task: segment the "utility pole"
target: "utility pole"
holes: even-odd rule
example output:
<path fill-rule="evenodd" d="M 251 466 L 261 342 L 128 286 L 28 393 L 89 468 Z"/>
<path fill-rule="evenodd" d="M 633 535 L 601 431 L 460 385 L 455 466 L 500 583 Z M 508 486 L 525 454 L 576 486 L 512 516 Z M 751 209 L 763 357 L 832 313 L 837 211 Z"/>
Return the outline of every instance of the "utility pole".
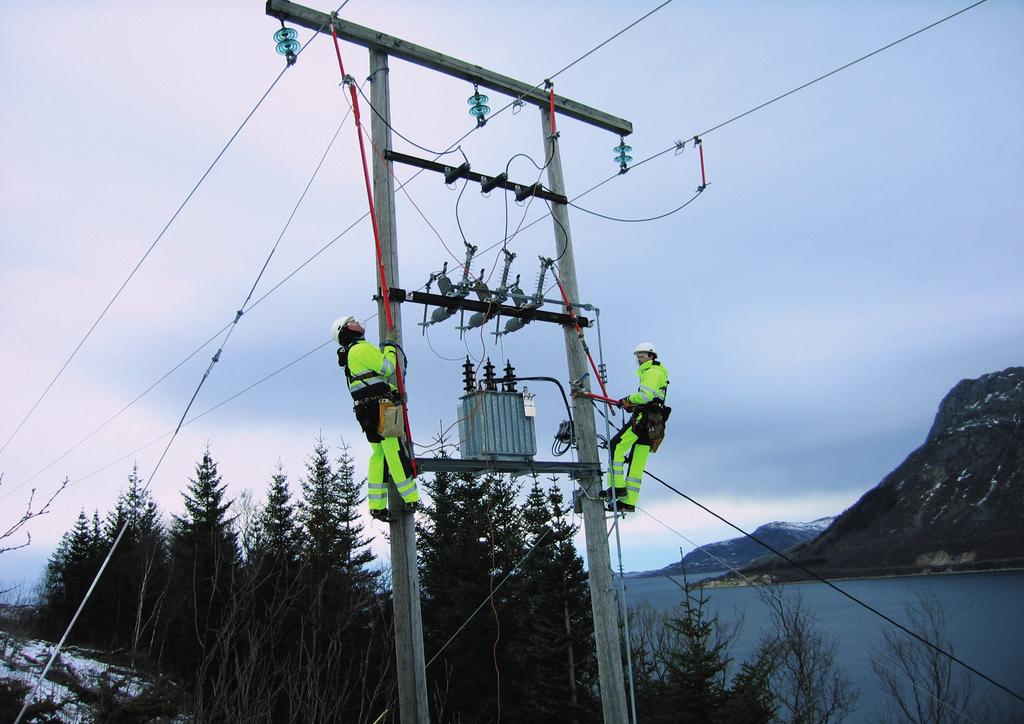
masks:
<path fill-rule="evenodd" d="M 396 659 L 401 720 L 404 724 L 426 724 L 429 720 L 421 612 L 414 514 L 404 509 L 404 504 L 394 485 L 389 485 L 390 538 Z M 389 286 L 400 287 L 399 275 L 394 180 L 390 161 L 385 160 L 385 153 L 391 146 L 389 76 L 388 55 L 371 47 L 370 60 L 371 102 L 376 113 L 371 112 L 371 126 L 374 205 L 376 209 L 381 249 L 381 259 Z M 378 313 L 379 340 L 388 332 L 384 305 L 389 303 L 399 346 L 402 342 L 401 305 L 380 297 Z"/>
<path fill-rule="evenodd" d="M 551 192 L 565 195 L 557 138 L 549 136 L 551 126 L 550 105 L 559 116 L 573 118 L 624 137 L 633 131 L 630 122 L 555 94 L 553 98 L 539 88 L 396 37 L 284 0 L 267 0 L 266 12 L 273 17 L 330 35 L 332 25 L 339 38 L 370 49 L 371 99 L 376 112 L 371 120 L 373 147 L 373 197 L 378 216 L 382 261 L 390 287 L 398 287 L 398 261 L 394 201 L 394 182 L 387 154 L 391 151 L 390 111 L 388 88 L 388 57 L 396 57 L 535 105 L 541 109 Z M 612 575 L 603 507 L 597 496 L 601 486 L 601 472 L 592 472 L 581 479 L 586 495 L 582 502 L 599 669 L 599 683 L 605 724 L 622 724 L 628 721 Z M 391 521 L 391 536 L 397 664 L 402 724 L 427 724 L 428 715 L 414 521 L 411 514 L 404 512 Z M 560 278 L 571 303 L 580 300 L 566 204 L 552 202 L 552 215 L 555 222 L 556 254 Z M 580 463 L 600 470 L 593 406 L 588 399 L 574 399 L 574 415 Z M 565 342 L 570 380 L 582 379 L 587 373 L 586 358 L 572 327 L 565 324 Z M 402 503 L 393 486 L 389 486 L 389 510 L 402 510 Z M 390 301 L 396 330 L 401 340 L 400 304 Z M 383 306 L 390 300 L 381 299 L 379 329 L 384 334 Z"/>
<path fill-rule="evenodd" d="M 599 682 L 605 724 L 621 724 L 628 721 L 618 627 L 618 619 L 603 502 L 599 497 L 602 482 L 600 474 L 580 479 L 580 484 L 584 491 L 582 506 L 598 664 Z M 559 278 L 569 300 L 580 300 L 567 207 L 563 204 L 551 204 L 551 214 L 554 226 L 555 248 Z M 573 412 L 579 462 L 599 462 L 596 428 L 593 406 L 589 398 L 576 396 L 573 400 Z M 553 193 L 561 194 L 565 192 L 558 137 L 552 130 L 552 120 L 549 108 L 541 107 L 541 116 L 546 158 L 550 159 L 547 170 L 548 184 Z M 585 391 L 590 391 L 587 358 L 573 327 L 567 325 L 563 327 L 569 377 L 572 382 L 583 378 Z"/>

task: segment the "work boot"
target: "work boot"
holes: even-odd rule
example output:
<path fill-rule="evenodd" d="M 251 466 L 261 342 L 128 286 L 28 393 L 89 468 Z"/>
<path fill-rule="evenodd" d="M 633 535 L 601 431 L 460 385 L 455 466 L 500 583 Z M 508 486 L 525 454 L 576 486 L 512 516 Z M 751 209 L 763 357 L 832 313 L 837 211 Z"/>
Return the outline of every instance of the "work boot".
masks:
<path fill-rule="evenodd" d="M 601 490 L 599 494 L 599 498 L 610 500 L 614 498 L 623 498 L 628 492 L 626 487 L 619 487 L 611 488 Z"/>
<path fill-rule="evenodd" d="M 371 509 L 370 514 L 371 518 L 386 523 L 390 522 L 387 509 Z"/>
<path fill-rule="evenodd" d="M 633 505 L 627 504 L 621 501 L 617 501 L 617 507 L 611 502 L 606 504 L 606 511 L 610 512 L 627 513 L 635 512 L 635 506 Z"/>

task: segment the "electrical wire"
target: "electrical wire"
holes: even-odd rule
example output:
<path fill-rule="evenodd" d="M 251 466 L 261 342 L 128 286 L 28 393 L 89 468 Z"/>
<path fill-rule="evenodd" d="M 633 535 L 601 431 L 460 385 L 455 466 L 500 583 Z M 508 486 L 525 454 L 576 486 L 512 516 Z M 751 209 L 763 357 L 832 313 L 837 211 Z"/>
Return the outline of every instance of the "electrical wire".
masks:
<path fill-rule="evenodd" d="M 695 134 L 693 138 L 701 138 L 730 124 L 763 109 L 772 104 L 794 94 L 912 38 L 954 18 L 982 4 L 988 0 L 978 0 L 978 1 L 864 55 L 815 78 L 735 116 L 713 126 L 701 133 Z M 646 163 L 680 148 L 680 142 L 676 141 L 672 145 L 633 164 L 629 168 L 633 170 Z M 620 171 L 619 171 L 574 197 L 572 201 L 581 198 L 622 175 Z"/>
<path fill-rule="evenodd" d="M 229 322 L 166 373 L 127 404 L 50 463 L 27 479 L 0 495 L 1 500 L 14 493 L 36 478 L 101 431 L 119 417 L 152 390 L 227 330 L 233 323 Z M 324 163 L 351 111 L 345 114 L 334 132 L 322 155 L 276 239 L 241 309 L 244 314 L 254 307 L 299 270 L 296 270 L 250 306 L 246 306 L 251 299 L 256 287 L 266 270 L 272 258 Z M 321 252 L 319 252 L 298 268 L 301 269 Z M 334 243 L 340 235 L 327 246 Z M 351 229 L 351 225 L 342 235 Z"/>
<path fill-rule="evenodd" d="M 48 671 L 59 654 L 86 604 L 91 596 L 126 532 L 131 521 L 127 519 L 121 527 L 110 548 L 93 579 L 82 600 L 58 643 L 53 649 L 47 662 L 41 671 L 30 693 L 26 696 L 24 704 L 14 723 L 20 722 L 32 701 L 39 686 L 45 678 Z M 143 488 L 143 492 L 147 491 L 150 487 L 165 458 L 182 427 L 192 406 L 197 398 L 200 391 L 213 370 L 244 312 L 245 305 L 250 301 L 255 290 L 256 283 L 250 289 L 245 300 L 236 313 L 233 321 L 223 338 L 217 351 L 213 356 L 208 366 L 197 385 L 182 414 L 175 429 L 166 445 Z M 286 71 L 292 65 L 288 64 L 251 112 L 231 140 L 239 133 L 249 119 Z M 257 278 L 257 283 L 269 263 L 269 259 L 275 254 L 280 238 L 271 250 Z M 164 231 L 169 228 L 170 224 L 187 201 L 191 196 L 191 192 L 189 196 L 165 227 Z M 160 238 L 159 236 L 146 253 L 147 256 Z M 122 290 L 135 272 L 134 269 L 132 273 L 121 287 Z M 306 44 L 299 48 L 299 54 L 311 42 L 312 38 Z M 202 178 L 206 176 L 216 163 L 216 159 L 206 173 Z M 136 271 L 141 265 L 142 261 L 135 267 Z M 113 304 L 113 300 L 108 304 L 107 309 Z M 345 0 L 341 7 L 349 1 Z M 223 150 L 217 158 L 224 154 Z M 120 289 L 114 298 L 120 294 Z M 99 320 L 93 325 L 94 329 Z M 319 30 L 313 37 L 319 34 Z"/>
<path fill-rule="evenodd" d="M 645 474 L 660 483 L 665 487 L 724 523 L 818 581 L 825 584 L 851 601 L 879 617 L 937 653 L 960 665 L 965 669 L 1020 701 L 1024 703 L 1024 696 L 985 674 L 961 659 L 896 621 L 876 608 L 865 602 L 794 560 L 785 554 L 756 536 L 744 530 L 676 488 L 664 480 L 647 470 Z"/>
<path fill-rule="evenodd" d="M 607 215 L 587 209 L 570 202 L 569 205 L 578 210 L 588 214 L 612 221 L 627 223 L 643 223 L 662 219 L 672 215 L 684 209 L 688 206 L 702 194 L 706 187 L 701 186 L 692 197 L 681 205 L 670 211 L 655 216 L 643 218 L 620 218 Z"/>
<path fill-rule="evenodd" d="M 709 549 L 694 542 L 642 507 L 636 505 L 636 508 L 666 529 L 691 545 L 695 550 L 699 550 L 722 566 L 722 570 L 728 570 L 742 579 L 758 592 L 762 597 L 773 598 L 782 606 L 788 606 L 787 602 L 780 592 L 745 575 L 742 571 L 723 559 L 715 555 Z M 979 724 L 977 722 L 926 688 L 922 689 L 913 678 L 896 669 L 892 670 L 904 678 L 915 690 L 928 696 L 942 706 L 957 714 L 959 718 L 975 724 Z M 666 573 L 664 577 L 677 584 L 686 592 L 688 587 L 680 585 Z M 685 565 L 682 570 L 685 577 Z"/>
<path fill-rule="evenodd" d="M 202 184 L 280 80 L 291 66 L 286 65 L 263 94 L 194 185 L 121 284 L 95 320 L 53 377 L 35 402 L 0 448 L 0 454 L 4 451 L 31 416 L 75 357 L 135 275 Z M 299 50 L 300 54 L 312 38 Z"/>
<path fill-rule="evenodd" d="M 465 162 L 468 162 L 466 155 L 461 146 L 462 145 L 451 147 L 444 151 L 436 151 L 421 145 L 415 142 L 397 130 L 377 109 L 363 91 L 361 87 L 358 87 L 359 93 L 373 114 L 393 133 L 414 147 L 427 153 L 434 155 L 435 161 L 442 156 L 457 152 L 460 152 Z"/>

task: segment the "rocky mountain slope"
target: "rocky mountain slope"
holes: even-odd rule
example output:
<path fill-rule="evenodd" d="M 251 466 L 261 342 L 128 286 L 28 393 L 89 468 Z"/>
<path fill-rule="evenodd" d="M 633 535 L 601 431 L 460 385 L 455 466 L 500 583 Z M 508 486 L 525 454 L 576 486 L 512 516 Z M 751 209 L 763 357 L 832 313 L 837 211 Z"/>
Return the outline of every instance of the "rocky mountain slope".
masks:
<path fill-rule="evenodd" d="M 1024 367 L 1015 367 L 958 383 L 943 400 L 924 444 L 837 519 L 821 536 L 794 549 L 792 557 L 818 573 L 832 577 L 944 570 L 973 570 L 1024 566 Z M 785 578 L 796 577 L 785 563 L 756 564 L 757 570 Z"/>
<path fill-rule="evenodd" d="M 669 575 L 679 576 L 685 567 L 687 574 L 707 573 L 742 567 L 765 555 L 766 549 L 749 538 L 742 536 L 735 538 L 708 544 L 687 554 L 684 558 L 661 569 L 638 573 L 636 577 L 649 577 Z M 757 538 L 782 551 L 814 538 L 827 528 L 834 518 L 822 518 L 808 523 L 773 522 L 758 527 L 753 533 Z"/>

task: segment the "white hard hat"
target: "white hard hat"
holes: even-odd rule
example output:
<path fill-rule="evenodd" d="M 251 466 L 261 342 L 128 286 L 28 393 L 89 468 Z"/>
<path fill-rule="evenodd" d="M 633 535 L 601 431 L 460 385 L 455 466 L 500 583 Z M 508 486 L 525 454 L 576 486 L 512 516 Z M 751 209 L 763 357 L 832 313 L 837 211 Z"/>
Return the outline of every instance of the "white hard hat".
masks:
<path fill-rule="evenodd" d="M 634 351 L 634 354 L 644 353 L 652 355 L 657 357 L 657 352 L 653 344 L 648 342 L 643 342 L 638 344 Z"/>
<path fill-rule="evenodd" d="M 341 330 L 350 324 L 357 321 L 354 316 L 349 315 L 340 317 L 333 322 L 330 330 L 330 334 L 334 341 L 340 344 L 340 339 L 339 339 Z"/>

